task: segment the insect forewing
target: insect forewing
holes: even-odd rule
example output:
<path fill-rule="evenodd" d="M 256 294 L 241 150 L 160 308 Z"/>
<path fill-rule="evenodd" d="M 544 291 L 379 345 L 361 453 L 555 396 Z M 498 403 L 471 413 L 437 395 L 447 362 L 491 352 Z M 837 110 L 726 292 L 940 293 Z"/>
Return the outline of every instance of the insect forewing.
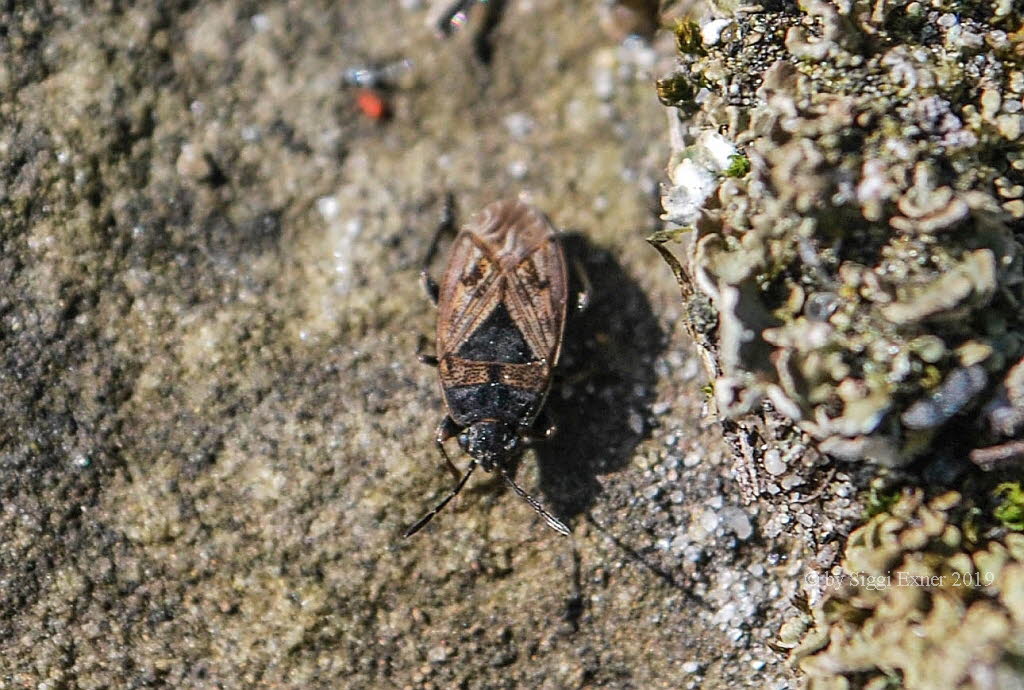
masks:
<path fill-rule="evenodd" d="M 555 229 L 541 212 L 519 201 L 499 201 L 488 206 L 471 218 L 454 242 L 440 288 L 437 341 L 439 355 L 455 352 L 468 336 L 476 331 L 499 304 L 503 304 L 529 346 L 534 360 L 546 362 L 551 368 L 557 363 L 565 320 L 567 283 L 565 259 Z"/>

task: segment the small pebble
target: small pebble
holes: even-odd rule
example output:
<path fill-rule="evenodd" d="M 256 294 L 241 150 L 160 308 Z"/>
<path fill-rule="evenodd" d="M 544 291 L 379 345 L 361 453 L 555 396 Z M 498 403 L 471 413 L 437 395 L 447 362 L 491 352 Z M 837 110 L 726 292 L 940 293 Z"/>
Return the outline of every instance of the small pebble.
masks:
<path fill-rule="evenodd" d="M 427 654 L 428 661 L 433 664 L 442 664 L 447 661 L 451 654 L 451 648 L 443 644 L 441 644 L 430 649 Z"/>
<path fill-rule="evenodd" d="M 726 527 L 731 531 L 741 540 L 746 540 L 752 535 L 753 531 L 750 519 L 742 509 L 732 507 L 722 510 L 722 516 Z"/>
<path fill-rule="evenodd" d="M 508 115 L 504 118 L 503 122 L 510 136 L 514 139 L 523 139 L 533 132 L 535 128 L 535 121 L 529 116 L 524 113 L 516 112 Z"/>
<path fill-rule="evenodd" d="M 787 470 L 787 465 L 783 459 L 780 452 L 776 449 L 769 449 L 764 455 L 763 463 L 766 471 L 773 476 L 778 476 L 784 474 Z"/>
<path fill-rule="evenodd" d="M 271 28 L 271 23 L 268 16 L 260 13 L 261 14 L 256 14 L 251 17 L 250 22 L 254 30 L 258 32 L 264 32 Z"/>
<path fill-rule="evenodd" d="M 528 171 L 528 167 L 525 161 L 519 160 L 509 162 L 507 170 L 510 176 L 514 179 L 520 180 L 526 177 Z"/>
<path fill-rule="evenodd" d="M 1021 135 L 1024 123 L 1024 116 L 1017 114 L 1002 114 L 995 120 L 1000 133 L 1009 140 L 1017 140 Z"/>
<path fill-rule="evenodd" d="M 628 424 L 631 431 L 638 436 L 643 434 L 644 430 L 644 424 L 642 416 L 634 410 L 631 410 L 628 416 Z"/>
<path fill-rule="evenodd" d="M 182 148 L 175 164 L 176 171 L 183 177 L 193 180 L 203 180 L 210 176 L 212 169 L 208 161 L 204 152 L 195 144 L 185 144 Z"/>
<path fill-rule="evenodd" d="M 1007 211 L 1011 216 L 1018 219 L 1020 218 L 1024 218 L 1024 200 L 1017 199 L 1012 201 L 1007 202 L 1002 205 L 1003 209 Z"/>
<path fill-rule="evenodd" d="M 721 40 L 723 31 L 733 23 L 731 19 L 717 19 L 709 22 L 701 28 L 701 34 L 702 42 L 707 46 L 712 46 L 717 44 Z"/>
<path fill-rule="evenodd" d="M 317 209 L 321 216 L 326 221 L 330 221 L 337 217 L 340 207 L 336 198 L 332 196 L 324 196 L 317 199 L 316 204 Z"/>

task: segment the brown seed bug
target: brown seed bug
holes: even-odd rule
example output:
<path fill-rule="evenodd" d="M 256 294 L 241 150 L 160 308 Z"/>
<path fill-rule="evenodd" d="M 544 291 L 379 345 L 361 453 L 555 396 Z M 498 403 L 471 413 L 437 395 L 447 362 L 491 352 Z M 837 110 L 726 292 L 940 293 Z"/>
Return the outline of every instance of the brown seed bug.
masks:
<path fill-rule="evenodd" d="M 558 233 L 543 213 L 519 201 L 497 201 L 471 218 L 454 239 L 440 286 L 430 277 L 428 269 L 443 232 L 453 229 L 450 197 L 444 219 L 429 248 L 421 275 L 425 289 L 438 307 L 435 356 L 420 355 L 421 361 L 437 366 L 447 413 L 437 429 L 435 443 L 458 483 L 446 498 L 405 532 L 407 538 L 421 529 L 459 493 L 478 464 L 486 471 L 494 471 L 555 530 L 566 536 L 570 530 L 513 481 L 509 471 L 522 443 L 551 437 L 556 427 L 549 420 L 540 433 L 534 427 L 542 412 L 561 349 L 568 299 L 566 261 Z M 454 436 L 472 460 L 465 474 L 461 474 L 445 451 L 444 442 Z M 577 263 L 584 292 L 578 297 L 579 308 L 585 307 L 587 279 Z"/>

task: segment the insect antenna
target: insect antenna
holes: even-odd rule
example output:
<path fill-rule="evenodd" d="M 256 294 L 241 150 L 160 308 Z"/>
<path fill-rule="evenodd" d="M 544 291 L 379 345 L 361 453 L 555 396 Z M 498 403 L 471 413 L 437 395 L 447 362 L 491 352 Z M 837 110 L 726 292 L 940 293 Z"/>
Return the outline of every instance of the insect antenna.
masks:
<path fill-rule="evenodd" d="M 556 531 L 565 536 L 570 536 L 570 529 L 559 520 L 548 512 L 539 502 L 527 493 L 518 485 L 514 481 L 502 468 L 497 468 L 501 475 L 514 491 L 534 509 L 547 523 L 552 528 Z"/>
<path fill-rule="evenodd" d="M 403 536 L 406 538 L 410 537 L 421 529 L 437 515 L 462 489 L 473 472 L 476 467 L 476 461 L 472 461 L 467 471 L 450 494 L 445 498 L 432 510 L 410 527 L 406 531 Z"/>

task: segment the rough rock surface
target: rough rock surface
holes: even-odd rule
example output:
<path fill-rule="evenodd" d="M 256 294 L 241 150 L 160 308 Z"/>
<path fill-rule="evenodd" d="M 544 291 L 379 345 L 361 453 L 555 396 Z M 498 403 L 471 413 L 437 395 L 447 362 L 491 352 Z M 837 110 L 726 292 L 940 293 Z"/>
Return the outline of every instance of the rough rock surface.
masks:
<path fill-rule="evenodd" d="M 705 378 L 685 341 L 676 285 L 642 237 L 657 227 L 656 192 L 664 161 L 664 118 L 650 83 L 659 53 L 632 39 L 620 46 L 603 34 L 593 6 L 542 0 L 508 2 L 493 22 L 474 9 L 465 28 L 443 41 L 428 24 L 437 9 L 414 1 L 8 3 L 0 11 L 0 354 L 0 686 L 14 688 L 239 687 L 778 687 L 792 682 L 782 656 L 768 649 L 811 555 L 830 565 L 844 518 L 859 513 L 843 473 L 834 476 L 826 520 L 812 502 L 741 506 L 716 422 L 703 416 Z M 521 191 L 569 231 L 595 282 L 594 306 L 571 325 L 564 380 L 551 399 L 563 431 L 553 444 L 525 457 L 518 476 L 575 527 L 572 539 L 560 539 L 492 478 L 476 477 L 457 505 L 411 541 L 398 537 L 449 485 L 430 441 L 442 411 L 434 374 L 413 357 L 418 337 L 431 331 L 433 312 L 417 286 L 416 273 L 447 190 L 465 212 Z M 364 66 L 388 65 L 390 120 L 378 121 L 356 90 Z M 775 489 L 809 500 L 814 486 L 799 477 Z M 804 462 L 799 452 L 765 460 L 779 474 Z"/>

